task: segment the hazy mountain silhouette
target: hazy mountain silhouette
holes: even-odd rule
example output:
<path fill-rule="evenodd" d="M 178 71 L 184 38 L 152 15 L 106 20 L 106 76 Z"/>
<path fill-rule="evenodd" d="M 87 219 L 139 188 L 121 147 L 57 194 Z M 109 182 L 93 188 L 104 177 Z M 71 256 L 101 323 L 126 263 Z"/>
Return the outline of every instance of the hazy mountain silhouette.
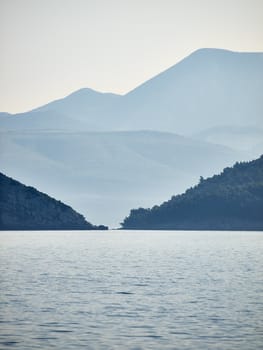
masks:
<path fill-rule="evenodd" d="M 75 208 L 89 217 L 92 222 L 97 223 L 104 222 L 108 225 L 117 226 L 129 209 L 142 203 L 148 206 L 165 199 L 173 191 L 181 192 L 197 181 L 200 175 L 208 176 L 237 160 L 242 160 L 245 156 L 226 147 L 219 146 L 169 133 L 140 131 L 136 132 L 110 132 L 106 133 L 84 132 L 43 132 L 29 131 L 21 132 L 3 133 L 0 137 L 1 146 L 0 159 L 2 171 L 25 183 L 29 183 L 44 192 L 49 193 L 71 205 Z"/>
<path fill-rule="evenodd" d="M 2 131 L 13 130 L 55 130 L 95 130 L 104 128 L 102 120 L 100 121 L 99 115 L 105 113 L 118 101 L 119 95 L 97 92 L 91 89 L 84 88 L 75 92 L 64 98 L 52 102 L 28 112 L 20 113 L 14 115 L 7 113 L 0 113 L 0 128 Z M 111 123 L 109 119 L 107 123 Z"/>
<path fill-rule="evenodd" d="M 0 230 L 82 230 L 107 229 L 104 226 L 96 227 L 87 222 L 83 216 L 75 211 L 69 206 L 45 194 L 38 191 L 32 187 L 26 186 L 15 180 L 0 173 Z"/>
<path fill-rule="evenodd" d="M 202 49 L 195 52 L 164 72 L 151 79 L 124 96 L 122 111 L 127 110 L 128 115 L 126 127 L 137 126 L 141 128 L 147 126 L 156 130 L 167 130 L 174 131 L 180 134 L 187 134 L 222 125 L 241 126 L 253 125 L 255 126 L 262 125 L 263 101 L 263 53 L 240 53 L 216 49 Z"/>
<path fill-rule="evenodd" d="M 219 175 L 214 176 L 205 180 L 201 178 L 199 184 L 193 188 L 188 189 L 184 194 L 175 196 L 170 199 L 159 206 L 155 206 L 151 209 L 145 209 L 141 208 L 131 211 L 129 216 L 127 216 L 121 226 L 126 229 L 167 229 L 200 230 L 263 230 L 263 155 L 259 159 L 245 163 L 237 163 L 231 168 L 227 168 Z"/>
<path fill-rule="evenodd" d="M 90 123 L 94 128 L 101 127 L 99 120 L 96 120 L 95 115 L 99 115 L 103 113 L 107 113 L 108 110 L 114 107 L 121 97 L 122 96 L 110 93 L 101 93 L 91 89 L 87 88 L 83 88 L 73 93 L 62 99 L 57 100 L 36 109 L 34 109 L 34 112 L 43 112 L 52 111 L 78 120 L 86 122 L 88 124 Z"/>
<path fill-rule="evenodd" d="M 10 115 L 0 115 L 0 130 L 42 129 L 55 130 L 78 130 L 101 131 L 134 130 L 148 129 L 152 130 L 173 132 L 188 135 L 199 132 L 206 129 L 223 126 L 240 127 L 262 127 L 263 101 L 263 53 L 240 53 L 217 49 L 200 49 L 170 68 L 149 80 L 124 96 L 100 93 L 89 89 L 82 89 L 62 99 L 53 102 L 29 112 L 10 117 Z M 65 123 L 61 122 L 64 115 Z M 35 124 L 32 119 L 38 119 Z"/>
<path fill-rule="evenodd" d="M 215 49 L 202 49 L 195 52 L 164 72 L 146 82 L 124 96 L 100 93 L 90 89 L 82 89 L 62 99 L 57 100 L 28 112 L 12 115 L 0 112 L 0 141 L 1 145 L 0 158 L 2 170 L 21 181 L 30 184 L 67 202 L 83 213 L 87 212 L 93 223 L 104 221 L 111 225 L 117 225 L 128 209 L 139 205 L 150 206 L 165 199 L 172 191 L 181 192 L 189 186 L 193 185 L 199 176 L 209 176 L 238 160 L 247 160 L 261 153 L 260 129 L 262 125 L 263 99 L 263 53 L 240 53 Z M 139 130 L 155 130 L 159 132 L 143 132 Z M 186 137 L 178 136 L 183 133 Z"/>

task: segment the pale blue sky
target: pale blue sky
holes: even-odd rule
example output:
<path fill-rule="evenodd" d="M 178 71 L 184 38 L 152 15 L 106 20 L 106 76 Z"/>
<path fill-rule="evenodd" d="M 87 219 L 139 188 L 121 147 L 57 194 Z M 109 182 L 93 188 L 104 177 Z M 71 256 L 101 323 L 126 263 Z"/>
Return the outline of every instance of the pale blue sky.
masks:
<path fill-rule="evenodd" d="M 127 92 L 144 81 L 164 70 L 195 50 L 202 47 L 214 47 L 240 51 L 263 51 L 263 0 L 54 0 L 0 0 L 0 41 L 1 45 L 0 66 L 0 111 L 17 112 L 24 111 L 64 96 L 82 87 L 88 87 L 101 91 L 113 92 L 122 94 Z"/>

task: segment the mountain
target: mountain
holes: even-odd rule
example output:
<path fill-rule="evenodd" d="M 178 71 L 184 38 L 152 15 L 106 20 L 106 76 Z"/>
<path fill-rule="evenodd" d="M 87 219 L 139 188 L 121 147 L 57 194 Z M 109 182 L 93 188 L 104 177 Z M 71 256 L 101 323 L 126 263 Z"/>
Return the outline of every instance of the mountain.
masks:
<path fill-rule="evenodd" d="M 54 101 L 43 106 L 33 110 L 33 112 L 43 112 L 52 111 L 56 113 L 70 117 L 74 117 L 75 120 L 82 121 L 92 124 L 88 127 L 95 127 L 93 128 L 101 127 L 98 120 L 96 120 L 95 116 L 103 113 L 107 113 L 108 110 L 114 107 L 121 97 L 120 95 L 109 93 L 101 93 L 91 89 L 87 88 L 83 88 L 71 94 L 64 98 Z"/>
<path fill-rule="evenodd" d="M 15 115 L 0 115 L 0 130 L 19 130 L 26 129 L 43 130 L 77 130 L 96 131 L 151 130 L 173 132 L 185 135 L 190 135 L 208 129 L 222 126 L 241 127 L 262 127 L 263 99 L 263 53 L 241 53 L 218 49 L 199 49 L 175 65 L 144 83 L 127 94 L 123 96 L 99 93 L 90 89 L 82 89 L 62 99 L 53 102 L 29 112 Z M 32 119 L 38 120 L 35 124 Z M 65 123 L 61 122 L 65 117 Z"/>
<path fill-rule="evenodd" d="M 26 186 L 15 180 L 0 173 L 0 230 L 83 230 L 106 229 L 104 226 L 96 227 L 87 222 L 84 217 L 75 211 L 69 206 L 52 198 L 45 194 L 38 191 L 32 187 Z"/>
<path fill-rule="evenodd" d="M 159 206 L 155 206 L 151 209 L 145 209 L 141 208 L 131 211 L 129 216 L 125 218 L 122 224 L 122 228 L 127 229 L 152 229 L 197 230 L 263 230 L 263 155 L 260 158 L 249 162 L 236 163 L 233 167 L 227 168 L 219 175 L 214 176 L 205 180 L 201 177 L 198 185 L 189 189 L 183 194 L 172 197 L 169 201 L 165 202 Z"/>
<path fill-rule="evenodd" d="M 261 138 L 263 103 L 263 53 L 240 53 L 215 49 L 200 49 L 167 70 L 146 82 L 124 96 L 97 92 L 88 88 L 79 90 L 70 95 L 25 113 L 16 114 L 0 113 L 0 154 L 1 170 L 20 181 L 27 183 L 68 203 L 81 212 L 87 213 L 93 222 L 106 222 L 112 226 L 117 226 L 128 210 L 139 205 L 150 206 L 162 201 L 173 192 L 180 193 L 196 182 L 200 175 L 208 177 L 236 161 L 252 159 L 262 153 L 262 143 Z"/>
<path fill-rule="evenodd" d="M 151 79 L 124 96 L 120 114 L 127 115 L 122 126 L 128 128 L 134 127 L 143 128 L 147 127 L 156 130 L 173 131 L 177 133 L 186 135 L 206 129 L 223 125 L 242 126 L 262 126 L 263 102 L 263 53 L 241 53 L 215 49 L 202 49 L 195 52 L 164 72 Z"/>
<path fill-rule="evenodd" d="M 83 130 L 104 130 L 104 122 L 100 121 L 100 114 L 106 114 L 119 99 L 119 95 L 108 93 L 100 93 L 88 88 L 84 88 L 75 92 L 64 98 L 52 102 L 28 112 L 14 114 L 4 113 L 0 113 L 0 131 L 14 131 L 35 130 L 39 131 L 43 130 L 54 131 L 61 130 L 65 131 L 74 130 L 78 131 Z M 110 119 L 106 122 L 110 125 Z"/>
<path fill-rule="evenodd" d="M 149 206 L 162 201 L 174 191 L 180 193 L 197 181 L 200 175 L 209 176 L 238 160 L 246 158 L 245 154 L 234 151 L 229 148 L 200 141 L 170 133 L 144 131 L 124 132 L 50 132 L 46 131 L 38 132 L 32 131 L 0 133 L 0 160 L 2 171 L 9 174 L 24 183 L 28 183 L 46 193 L 51 193 L 89 217 L 92 222 L 97 223 L 104 222 L 111 226 L 116 227 L 130 208 L 141 204 Z"/>

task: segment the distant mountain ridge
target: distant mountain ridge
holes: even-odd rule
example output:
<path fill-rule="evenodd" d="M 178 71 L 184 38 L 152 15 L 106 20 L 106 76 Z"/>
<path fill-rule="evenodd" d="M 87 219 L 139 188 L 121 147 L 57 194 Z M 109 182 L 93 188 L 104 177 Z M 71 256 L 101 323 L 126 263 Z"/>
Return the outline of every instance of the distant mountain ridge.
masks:
<path fill-rule="evenodd" d="M 263 99 L 263 53 L 240 53 L 217 49 L 199 49 L 172 67 L 148 81 L 124 96 L 126 109 L 129 105 L 132 110 L 129 115 L 133 116 L 133 123 L 140 123 L 139 118 L 142 118 L 142 122 L 152 123 L 152 129 L 173 131 L 182 134 L 200 131 L 207 128 L 216 127 L 220 125 L 262 125 Z"/>
<path fill-rule="evenodd" d="M 122 228 L 127 229 L 196 230 L 263 230 L 263 154 L 260 158 L 249 162 L 236 163 L 233 167 L 224 169 L 222 173 L 206 179 L 201 178 L 198 185 L 189 189 L 181 195 L 174 196 L 169 200 L 158 206 L 147 209 L 140 208 L 131 210 L 130 215 L 123 220 Z"/>
<path fill-rule="evenodd" d="M 78 120 L 83 121 L 87 121 L 88 116 L 95 112 L 100 113 L 104 112 L 111 108 L 121 97 L 120 95 L 109 93 L 101 93 L 89 88 L 84 88 L 72 93 L 64 98 L 51 102 L 43 106 L 33 110 L 33 112 L 40 112 L 53 111 L 57 113 L 62 114 L 69 117 L 73 117 Z"/>
<path fill-rule="evenodd" d="M 19 182 L 0 173 L 0 230 L 85 230 L 106 229 L 106 226 L 95 226 L 86 221 L 84 217 L 75 211 L 69 206 L 52 198 L 47 195 L 36 190 L 35 188 L 23 185 Z"/>
<path fill-rule="evenodd" d="M 17 116 L 25 118 L 24 125 L 32 129 L 25 119 L 33 113 L 35 118 L 41 111 L 39 118 L 47 118 L 50 112 L 54 117 L 45 123 L 48 130 L 58 129 L 56 125 L 56 115 L 63 115 L 67 121 L 64 126 L 59 122 L 59 129 L 64 130 L 108 131 L 139 130 L 146 129 L 160 131 L 166 131 L 189 135 L 210 128 L 222 126 L 262 126 L 263 102 L 263 53 L 241 53 L 218 49 L 199 49 L 170 68 L 154 77 L 123 96 L 107 93 L 100 93 L 88 88 L 77 91 L 66 97 Z M 0 129 L 5 130 L 21 129 L 16 118 L 1 115 L 0 120 Z M 35 125 L 35 130 L 43 127 Z M 76 126 L 76 121 L 83 122 Z"/>
<path fill-rule="evenodd" d="M 170 133 L 146 131 L 120 132 L 82 132 L 40 131 L 29 130 L 20 132 L 0 133 L 0 160 L 2 171 L 24 183 L 28 183 L 44 192 L 49 193 L 69 204 L 88 217 L 95 223 L 105 223 L 113 227 L 117 227 L 120 221 L 130 208 L 142 204 L 148 206 L 163 200 L 173 191 L 181 192 L 197 181 L 200 175 L 209 176 L 237 160 L 243 160 L 245 155 L 226 147 L 220 146 Z"/>
<path fill-rule="evenodd" d="M 57 100 L 28 112 L 11 115 L 7 113 L 0 113 L 0 159 L 2 171 L 25 183 L 29 183 L 47 193 L 51 193 L 83 213 L 87 213 L 93 222 L 104 222 L 115 227 L 130 208 L 140 205 L 149 206 L 162 201 L 174 191 L 180 193 L 195 183 L 200 175 L 208 177 L 236 161 L 248 160 L 258 157 L 262 152 L 263 145 L 261 136 L 263 108 L 263 53 L 240 53 L 216 49 L 201 49 L 190 55 L 172 67 L 149 80 L 123 96 L 107 93 L 100 93 L 88 88 L 81 89 L 64 98 Z M 27 162 L 32 166 L 24 166 Z"/>

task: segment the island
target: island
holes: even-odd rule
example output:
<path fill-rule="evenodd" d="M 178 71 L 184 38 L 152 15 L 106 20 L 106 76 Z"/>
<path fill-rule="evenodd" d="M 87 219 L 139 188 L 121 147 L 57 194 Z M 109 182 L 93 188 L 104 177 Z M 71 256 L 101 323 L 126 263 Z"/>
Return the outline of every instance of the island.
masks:
<path fill-rule="evenodd" d="M 108 228 L 102 225 L 96 226 L 86 221 L 83 215 L 80 214 L 67 205 L 39 191 L 32 187 L 23 184 L 1 173 L 0 174 L 0 230 L 105 230 Z"/>
<path fill-rule="evenodd" d="M 221 174 L 205 179 L 201 176 L 199 183 L 194 187 L 188 189 L 182 194 L 174 196 L 169 200 L 161 204 L 148 209 L 144 208 L 135 209 L 131 210 L 129 216 L 125 218 L 121 224 L 121 229 L 160 230 L 263 230 L 263 155 L 259 158 L 249 162 L 238 162 L 232 167 L 228 167 L 223 170 Z"/>

